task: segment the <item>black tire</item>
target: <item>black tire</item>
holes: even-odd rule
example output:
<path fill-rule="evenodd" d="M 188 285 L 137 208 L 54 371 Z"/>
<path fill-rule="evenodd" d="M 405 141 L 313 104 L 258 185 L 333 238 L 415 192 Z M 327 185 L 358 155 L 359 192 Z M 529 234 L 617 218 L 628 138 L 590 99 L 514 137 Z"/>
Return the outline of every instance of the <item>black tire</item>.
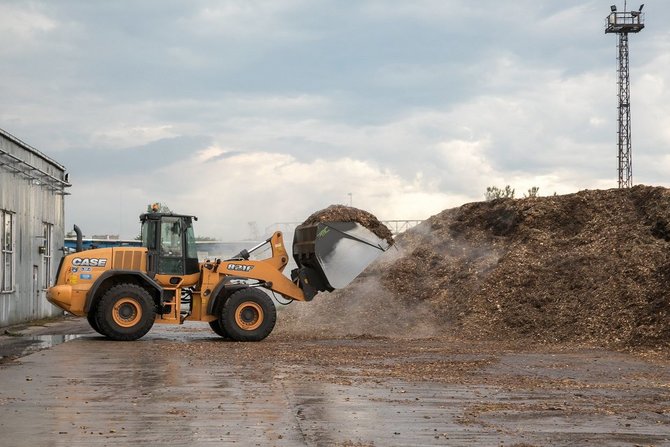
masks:
<path fill-rule="evenodd" d="M 215 319 L 217 320 L 210 321 L 209 324 L 212 330 L 218 335 L 224 338 L 229 339 L 230 337 L 226 332 L 224 328 L 223 328 L 219 319 Z"/>
<path fill-rule="evenodd" d="M 87 314 L 87 320 L 90 326 L 98 333 L 102 335 L 104 335 L 101 331 L 96 319 L 96 313 L 94 309 Z"/>
<path fill-rule="evenodd" d="M 129 341 L 138 339 L 145 335 L 151 328 L 155 320 L 156 310 L 155 303 L 147 290 L 135 284 L 120 284 L 111 288 L 105 293 L 97 304 L 94 318 L 97 323 L 100 333 L 113 340 L 124 341 Z"/>
<path fill-rule="evenodd" d="M 272 331 L 276 322 L 276 309 L 272 300 L 267 294 L 257 288 L 245 288 L 235 292 L 227 299 L 222 309 L 219 319 L 221 325 L 230 338 L 237 341 L 260 341 L 267 337 Z"/>
<path fill-rule="evenodd" d="M 210 327 L 215 333 L 223 338 L 230 339 L 229 335 L 224 328 L 221 323 L 221 319 L 217 318 L 216 320 L 209 322 Z M 215 309 L 214 310 L 213 315 L 220 317 L 225 299 L 222 295 L 217 301 L 215 305 Z"/>

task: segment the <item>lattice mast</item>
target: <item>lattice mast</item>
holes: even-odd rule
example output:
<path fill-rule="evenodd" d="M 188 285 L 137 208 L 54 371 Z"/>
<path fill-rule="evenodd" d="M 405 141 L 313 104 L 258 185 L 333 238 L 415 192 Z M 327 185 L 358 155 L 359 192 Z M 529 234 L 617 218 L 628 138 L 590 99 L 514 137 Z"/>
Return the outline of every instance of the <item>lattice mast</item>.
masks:
<path fill-rule="evenodd" d="M 644 27 L 644 17 L 642 13 L 643 3 L 637 11 L 626 11 L 626 2 L 624 2 L 624 12 L 617 11 L 616 5 L 611 5 L 611 13 L 607 16 L 605 33 L 614 33 L 618 34 L 618 115 L 618 188 L 627 188 L 632 186 L 631 120 L 630 109 L 630 90 L 628 34 L 640 32 Z"/>

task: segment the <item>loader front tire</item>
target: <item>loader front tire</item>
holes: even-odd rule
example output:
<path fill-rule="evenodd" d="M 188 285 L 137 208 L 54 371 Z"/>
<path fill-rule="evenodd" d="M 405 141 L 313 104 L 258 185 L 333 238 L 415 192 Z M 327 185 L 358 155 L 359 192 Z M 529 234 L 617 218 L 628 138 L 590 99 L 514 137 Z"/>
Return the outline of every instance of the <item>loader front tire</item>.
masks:
<path fill-rule="evenodd" d="M 152 327 L 155 319 L 156 308 L 153 299 L 146 289 L 134 284 L 127 284 L 123 283 L 110 288 L 102 297 L 96 307 L 96 314 L 95 319 L 100 333 L 113 340 L 124 341 L 129 341 L 138 339 L 145 335 Z"/>
<path fill-rule="evenodd" d="M 219 299 L 216 304 L 215 308 L 214 313 L 218 318 L 215 320 L 209 322 L 210 328 L 218 335 L 225 339 L 230 339 L 229 335 L 224 328 L 221 323 L 221 319 L 220 317 L 223 309 L 224 299 Z"/>
<path fill-rule="evenodd" d="M 96 312 L 92 311 L 87 314 L 87 320 L 90 326 L 98 333 L 102 335 L 103 335 L 100 329 L 96 319 Z"/>
<path fill-rule="evenodd" d="M 219 318 L 222 327 L 229 337 L 237 341 L 260 341 L 267 337 L 272 331 L 276 322 L 276 309 L 270 297 L 260 289 L 250 287 L 236 291 L 226 300 Z"/>
<path fill-rule="evenodd" d="M 213 331 L 218 335 L 222 337 L 227 339 L 230 338 L 223 327 L 222 327 L 220 319 L 216 319 L 208 323 Z"/>

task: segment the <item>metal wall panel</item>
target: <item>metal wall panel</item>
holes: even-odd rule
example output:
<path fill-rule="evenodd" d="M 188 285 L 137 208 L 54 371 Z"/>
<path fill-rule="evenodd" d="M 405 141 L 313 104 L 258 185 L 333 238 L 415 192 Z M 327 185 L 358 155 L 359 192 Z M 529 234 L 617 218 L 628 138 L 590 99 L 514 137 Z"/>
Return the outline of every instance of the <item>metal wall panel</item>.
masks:
<path fill-rule="evenodd" d="M 14 258 L 15 286 L 14 291 L 0 293 L 0 326 L 4 326 L 62 314 L 61 310 L 46 302 L 44 283 L 45 274 L 44 256 L 40 251 L 40 246 L 44 246 L 44 223 L 53 225 L 52 230 L 50 275 L 53 280 L 63 253 L 61 249 L 64 245 L 64 186 L 56 188 L 30 175 L 31 166 L 39 176 L 40 171 L 63 181 L 66 186 L 65 168 L 29 146 L 23 145 L 21 141 L 2 131 L 0 135 L 0 151 L 13 156 L 0 158 L 0 209 L 14 213 Z M 15 161 L 13 157 L 20 159 L 21 163 Z M 18 164 L 12 166 L 11 160 Z"/>

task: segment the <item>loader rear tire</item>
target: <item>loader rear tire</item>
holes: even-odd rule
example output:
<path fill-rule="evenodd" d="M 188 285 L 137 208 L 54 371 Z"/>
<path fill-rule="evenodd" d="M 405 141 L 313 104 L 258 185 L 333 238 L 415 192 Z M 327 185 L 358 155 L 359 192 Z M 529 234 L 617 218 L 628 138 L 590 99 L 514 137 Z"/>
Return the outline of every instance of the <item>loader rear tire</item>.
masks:
<path fill-rule="evenodd" d="M 231 339 L 238 341 L 260 341 L 267 337 L 272 331 L 276 322 L 276 309 L 272 300 L 267 294 L 257 288 L 250 287 L 239 290 L 231 295 L 224 304 L 219 320 L 222 327 Z"/>
<path fill-rule="evenodd" d="M 124 341 L 129 341 L 138 339 L 145 335 L 152 327 L 155 319 L 156 309 L 153 299 L 147 290 L 137 285 L 123 283 L 110 288 L 102 297 L 96 306 L 95 319 L 100 330 L 100 333 L 113 340 Z"/>

